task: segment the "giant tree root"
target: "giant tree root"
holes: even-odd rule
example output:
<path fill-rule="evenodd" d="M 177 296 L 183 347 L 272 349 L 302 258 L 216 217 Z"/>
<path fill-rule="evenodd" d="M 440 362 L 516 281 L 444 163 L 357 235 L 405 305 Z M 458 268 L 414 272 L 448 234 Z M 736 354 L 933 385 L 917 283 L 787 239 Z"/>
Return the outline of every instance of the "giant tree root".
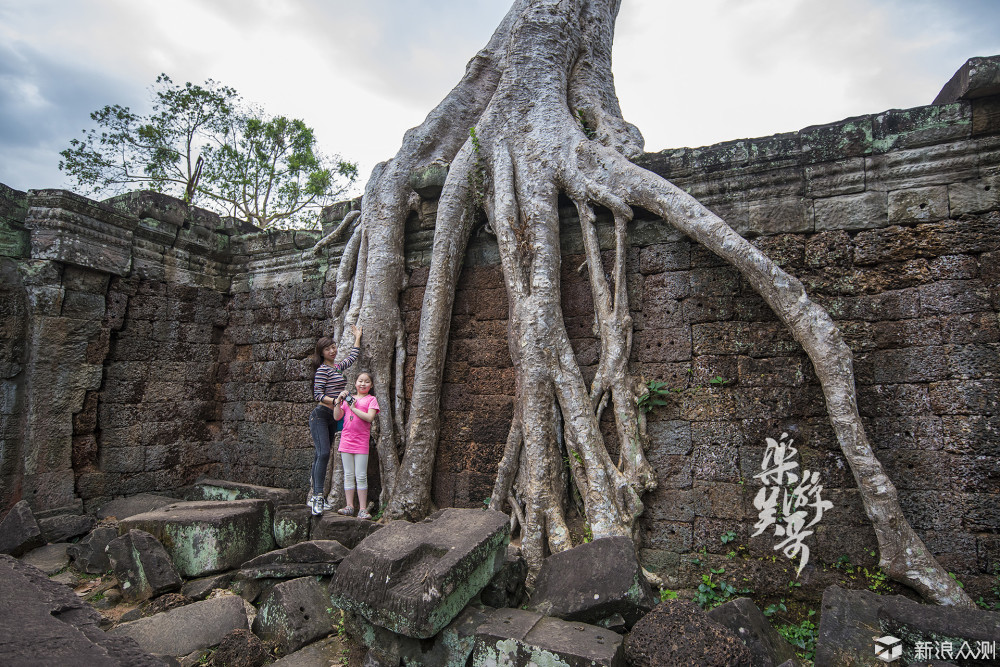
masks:
<path fill-rule="evenodd" d="M 365 326 L 364 353 L 380 396 L 393 396 L 380 413 L 378 447 L 387 516 L 420 520 L 431 511 L 430 486 L 439 431 L 440 392 L 455 288 L 470 233 L 481 206 L 497 239 L 510 309 L 508 343 L 516 374 L 515 416 L 491 503 L 497 509 L 510 500 L 512 483 L 525 505 L 511 508 L 521 525 L 522 548 L 533 570 L 547 554 L 573 546 L 565 515 L 567 463 L 593 537 L 633 535 L 645 492 L 654 486 L 654 474 L 644 456 L 644 423 L 636 407 L 635 382 L 626 368 L 633 334 L 624 273 L 625 231 L 634 205 L 652 211 L 738 269 L 788 327 L 815 366 L 837 438 L 850 465 L 880 545 L 881 564 L 890 576 L 942 604 L 971 605 L 969 598 L 941 568 L 905 520 L 895 490 L 867 442 L 856 404 L 851 354 L 827 313 L 808 299 L 801 285 L 689 195 L 628 161 L 642 150 L 641 134 L 621 117 L 611 74 L 611 44 L 619 0 L 518 0 L 484 49 L 470 63 L 464 78 L 420 126 L 408 131 L 397 156 L 376 168 L 366 190 L 356 254 L 337 279 L 351 295 L 351 308 L 343 315 L 347 297 L 336 297 L 345 323 L 356 313 Z M 412 399 L 405 420 L 401 389 L 405 353 L 398 298 L 405 285 L 402 228 L 418 202 L 406 182 L 411 171 L 436 160 L 452 165 L 440 199 L 428 282 L 424 292 Z M 568 196 L 579 211 L 602 352 L 594 382 L 587 388 L 570 344 L 560 305 L 560 261 L 558 196 Z M 610 209 L 616 222 L 613 266 L 603 267 L 594 226 L 594 206 Z M 600 412 L 611 405 L 620 445 L 619 461 L 612 461 L 598 426 Z"/>

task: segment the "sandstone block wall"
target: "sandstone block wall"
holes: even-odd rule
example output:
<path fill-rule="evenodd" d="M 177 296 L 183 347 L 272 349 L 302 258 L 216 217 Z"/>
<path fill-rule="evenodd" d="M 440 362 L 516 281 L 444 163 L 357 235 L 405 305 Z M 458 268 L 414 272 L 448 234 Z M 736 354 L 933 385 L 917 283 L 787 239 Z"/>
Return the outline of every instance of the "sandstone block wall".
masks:
<path fill-rule="evenodd" d="M 317 232 L 249 233 L 236 223 L 155 194 L 131 195 L 100 204 L 63 191 L 0 190 L 0 506 L 27 498 L 37 510 L 98 505 L 116 495 L 177 490 L 203 474 L 305 491 L 313 451 L 306 424 L 312 404 L 309 358 L 317 337 L 331 333 L 328 319 L 342 242 L 314 255 Z M 900 492 L 909 520 L 950 571 L 985 576 L 1000 560 L 1000 453 L 998 447 L 999 355 L 1000 129 L 994 97 L 855 118 L 784 135 L 646 155 L 641 163 L 697 196 L 804 283 L 811 297 L 829 309 L 854 353 L 860 406 L 872 442 Z M 650 450 L 660 487 L 646 498 L 642 555 L 648 568 L 681 578 L 691 553 L 723 554 L 732 547 L 718 538 L 729 531 L 758 558 L 773 555 L 772 540 L 749 537 L 758 515 L 753 503 L 766 438 L 789 433 L 799 448 L 802 467 L 817 471 L 833 506 L 810 541 L 813 562 L 873 563 L 874 536 L 863 514 L 850 472 L 833 438 L 818 385 L 806 356 L 748 284 L 724 262 L 640 210 L 630 228 L 629 291 L 636 328 L 632 359 L 636 373 L 672 387 L 669 404 L 649 413 Z M 442 436 L 435 470 L 434 501 L 441 506 L 478 507 L 489 496 L 511 418 L 514 377 L 506 342 L 507 303 L 494 239 L 477 231 L 469 248 L 455 303 L 442 398 Z M 598 355 L 589 285 L 577 269 L 584 257 L 574 211 L 567 205 L 562 214 L 564 320 L 587 378 Z M 407 382 L 411 380 L 436 202 L 427 201 L 407 225 L 406 251 L 410 282 L 401 303 L 408 340 Z M 606 416 L 604 435 L 615 454 L 614 427 Z M 347 209 L 329 210 L 327 226 Z"/>

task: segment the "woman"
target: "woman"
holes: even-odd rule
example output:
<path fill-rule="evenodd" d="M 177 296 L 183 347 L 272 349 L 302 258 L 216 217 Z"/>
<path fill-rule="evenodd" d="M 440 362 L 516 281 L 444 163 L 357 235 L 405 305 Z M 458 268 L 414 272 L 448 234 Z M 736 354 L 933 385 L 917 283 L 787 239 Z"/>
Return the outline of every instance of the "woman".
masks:
<path fill-rule="evenodd" d="M 313 386 L 314 399 L 319 402 L 310 415 L 309 426 L 315 450 L 315 456 L 311 473 L 311 489 L 308 502 L 313 515 L 320 515 L 326 510 L 332 509 L 332 505 L 324 499 L 323 494 L 331 445 L 337 432 L 341 430 L 342 424 L 334 414 L 334 408 L 339 396 L 346 386 L 346 380 L 341 373 L 356 361 L 360 354 L 360 340 L 363 332 L 360 326 L 351 325 L 351 330 L 355 337 L 354 345 L 342 361 L 336 363 L 337 343 L 327 336 L 318 340 L 313 358 L 313 364 L 315 368 Z"/>
<path fill-rule="evenodd" d="M 360 372 L 355 383 L 357 395 L 352 397 L 345 389 L 339 396 L 334 408 L 334 418 L 344 418 L 344 424 L 339 447 L 344 469 L 344 483 L 347 506 L 338 511 L 341 515 L 350 516 L 354 514 L 354 491 L 356 485 L 358 498 L 358 519 L 370 519 L 371 515 L 367 510 L 367 469 L 372 422 L 379 411 L 379 405 L 377 399 L 371 392 L 373 382 L 369 372 Z"/>

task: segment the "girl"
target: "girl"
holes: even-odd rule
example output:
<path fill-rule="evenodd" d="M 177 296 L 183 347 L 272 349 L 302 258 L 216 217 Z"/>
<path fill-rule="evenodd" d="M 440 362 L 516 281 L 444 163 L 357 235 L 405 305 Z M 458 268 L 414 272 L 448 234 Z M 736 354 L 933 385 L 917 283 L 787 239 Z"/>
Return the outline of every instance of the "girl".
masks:
<path fill-rule="evenodd" d="M 313 384 L 314 399 L 319 402 L 310 415 L 309 426 L 315 449 L 315 456 L 311 472 L 311 489 L 308 502 L 313 515 L 319 515 L 333 507 L 323 496 L 331 444 L 337 432 L 342 429 L 341 417 L 335 417 L 334 408 L 340 393 L 346 388 L 346 381 L 341 373 L 355 362 L 360 354 L 359 346 L 362 333 L 361 326 L 351 325 L 351 330 L 355 337 L 354 345 L 346 357 L 340 362 L 336 363 L 337 343 L 327 336 L 318 340 L 313 360 L 315 370 Z"/>
<path fill-rule="evenodd" d="M 358 375 L 355 385 L 358 394 L 353 398 L 345 389 L 339 396 L 334 408 L 334 417 L 338 419 L 345 417 L 339 448 L 344 468 L 344 483 L 347 506 L 337 511 L 343 515 L 351 517 L 354 513 L 353 499 L 356 482 L 359 504 L 358 519 L 370 519 L 371 516 L 367 510 L 367 469 L 371 424 L 379 410 L 377 398 L 371 393 L 373 383 L 370 373 L 363 372 Z"/>

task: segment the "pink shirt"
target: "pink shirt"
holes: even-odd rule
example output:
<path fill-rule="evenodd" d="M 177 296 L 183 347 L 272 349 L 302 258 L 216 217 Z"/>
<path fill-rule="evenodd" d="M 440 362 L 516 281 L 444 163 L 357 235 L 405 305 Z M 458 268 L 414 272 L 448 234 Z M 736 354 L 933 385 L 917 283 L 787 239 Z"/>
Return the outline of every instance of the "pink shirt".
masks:
<path fill-rule="evenodd" d="M 371 423 L 365 421 L 352 412 L 349 406 L 344 405 L 345 413 L 339 448 L 340 452 L 355 454 L 368 454 L 371 429 Z M 363 413 L 372 408 L 379 411 L 379 405 L 376 397 L 371 395 L 357 396 L 353 407 Z"/>

